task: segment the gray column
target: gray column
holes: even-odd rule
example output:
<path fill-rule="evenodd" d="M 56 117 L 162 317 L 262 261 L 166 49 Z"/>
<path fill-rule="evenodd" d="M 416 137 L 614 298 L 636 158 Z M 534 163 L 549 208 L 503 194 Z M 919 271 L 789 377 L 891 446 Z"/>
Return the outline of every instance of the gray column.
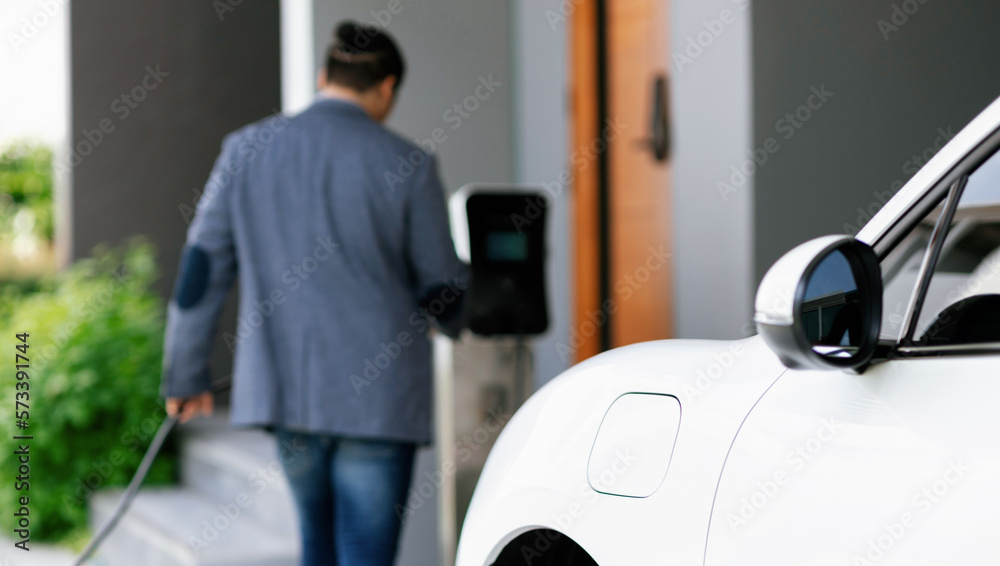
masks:
<path fill-rule="evenodd" d="M 754 205 L 756 282 L 780 255 L 802 241 L 825 234 L 855 232 L 930 156 L 1000 94 L 1000 75 L 995 71 L 1000 52 L 996 6 L 985 3 L 914 0 L 821 0 L 806 3 L 793 0 L 758 0 L 753 3 L 754 110 L 754 148 L 760 148 L 772 137 L 780 147 L 757 172 Z M 813 88 L 827 90 L 825 103 L 815 96 Z"/>
<path fill-rule="evenodd" d="M 280 109 L 279 9 L 277 0 L 209 1 L 132 2 L 91 0 L 71 4 L 71 136 L 73 152 L 61 166 L 72 171 L 71 227 L 71 258 L 86 257 L 98 243 L 119 244 L 132 235 L 143 235 L 156 245 L 162 276 L 156 288 L 166 296 L 172 287 L 188 221 L 183 212 L 196 203 L 196 191 L 201 191 L 226 133 Z M 213 369 L 219 377 L 230 374 L 231 354 L 220 339 L 215 347 Z M 232 329 L 235 312 L 233 300 L 223 315 L 223 331 Z"/>

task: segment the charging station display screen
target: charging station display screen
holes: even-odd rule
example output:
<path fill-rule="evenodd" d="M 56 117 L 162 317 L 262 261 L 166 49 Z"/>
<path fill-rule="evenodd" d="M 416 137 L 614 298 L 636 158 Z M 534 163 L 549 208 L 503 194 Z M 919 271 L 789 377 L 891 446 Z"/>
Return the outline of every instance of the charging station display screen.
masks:
<path fill-rule="evenodd" d="M 512 262 L 522 262 L 528 260 L 528 235 L 525 233 L 521 233 L 509 231 L 492 231 L 486 234 L 486 256 L 489 261 Z"/>
<path fill-rule="evenodd" d="M 548 325 L 545 279 L 545 232 L 547 203 L 541 191 L 533 192 L 493 190 L 483 190 L 465 197 L 464 207 L 468 222 L 469 252 L 471 277 L 466 306 L 468 327 L 472 332 L 483 336 L 504 335 L 533 335 L 543 333 Z"/>

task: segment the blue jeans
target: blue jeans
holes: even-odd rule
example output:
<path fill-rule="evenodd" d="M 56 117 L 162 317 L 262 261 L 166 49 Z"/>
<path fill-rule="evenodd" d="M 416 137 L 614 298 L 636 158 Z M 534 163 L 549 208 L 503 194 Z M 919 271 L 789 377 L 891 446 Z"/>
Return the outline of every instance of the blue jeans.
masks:
<path fill-rule="evenodd" d="M 415 451 L 414 444 L 388 441 L 358 439 L 277 429 L 275 433 L 279 446 L 295 446 L 294 456 L 282 462 L 298 509 L 301 526 L 303 566 L 392 566 L 396 555 L 407 491 L 410 483 Z"/>

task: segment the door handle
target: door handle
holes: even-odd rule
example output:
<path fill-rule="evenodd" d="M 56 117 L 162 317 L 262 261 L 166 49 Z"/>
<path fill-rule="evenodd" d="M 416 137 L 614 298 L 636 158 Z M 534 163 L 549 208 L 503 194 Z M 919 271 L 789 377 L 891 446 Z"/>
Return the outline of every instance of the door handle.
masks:
<path fill-rule="evenodd" d="M 651 119 L 649 137 L 638 141 L 641 146 L 652 151 L 656 162 L 666 162 L 671 148 L 669 126 L 668 87 L 667 77 L 664 73 L 654 77 L 652 97 L 652 106 L 650 114 Z"/>

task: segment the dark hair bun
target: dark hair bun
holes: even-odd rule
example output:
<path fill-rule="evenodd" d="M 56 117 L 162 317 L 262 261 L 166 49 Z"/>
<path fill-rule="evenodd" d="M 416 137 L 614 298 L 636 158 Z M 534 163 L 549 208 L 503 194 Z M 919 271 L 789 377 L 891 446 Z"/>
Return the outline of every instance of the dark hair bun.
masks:
<path fill-rule="evenodd" d="M 396 46 L 381 29 L 373 24 L 368 26 L 348 20 L 338 24 L 334 30 L 333 44 L 339 49 L 349 54 L 374 53 L 396 51 Z"/>
<path fill-rule="evenodd" d="M 360 37 L 364 37 L 358 25 L 352 21 L 344 21 L 334 29 L 333 46 L 350 53 L 359 53 L 365 50 L 356 44 L 356 39 Z"/>
<path fill-rule="evenodd" d="M 347 19 L 334 27 L 332 41 L 328 51 L 327 64 L 327 76 L 329 81 L 359 90 L 365 90 L 388 76 L 397 76 L 396 89 L 401 82 L 406 68 L 401 53 L 392 37 L 376 24 L 361 24 Z"/>

